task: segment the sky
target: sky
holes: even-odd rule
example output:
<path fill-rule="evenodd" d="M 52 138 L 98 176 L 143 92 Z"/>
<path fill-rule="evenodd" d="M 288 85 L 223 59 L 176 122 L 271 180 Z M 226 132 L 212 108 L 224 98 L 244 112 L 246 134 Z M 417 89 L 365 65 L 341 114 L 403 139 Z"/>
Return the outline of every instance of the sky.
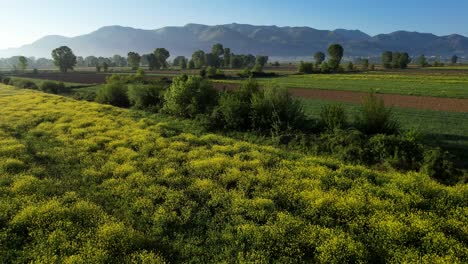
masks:
<path fill-rule="evenodd" d="M 298 26 L 308 26 L 319 29 L 358 29 L 368 34 L 373 35 L 401 30 L 427 32 L 439 35 L 448 35 L 454 33 L 468 36 L 468 0 L 314 0 L 156 0 L 19 0 L 0 0 L 1 13 L 0 18 L 0 49 L 19 46 L 31 43 L 45 35 L 61 35 L 71 37 L 89 33 L 103 26 L 119 25 L 145 29 L 155 29 L 167 26 L 182 26 L 188 23 L 195 23 L 211 25 L 234 23 L 232 22 L 259 25 Z"/>

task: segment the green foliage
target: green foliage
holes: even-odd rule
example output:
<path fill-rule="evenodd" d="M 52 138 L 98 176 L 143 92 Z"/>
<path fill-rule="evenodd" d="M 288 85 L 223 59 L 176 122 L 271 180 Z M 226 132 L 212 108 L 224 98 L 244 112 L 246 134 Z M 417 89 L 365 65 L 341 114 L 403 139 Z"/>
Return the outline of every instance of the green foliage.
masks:
<path fill-rule="evenodd" d="M 54 64 L 58 67 L 61 72 L 65 73 L 69 70 L 73 70 L 73 69 L 77 62 L 76 57 L 73 53 L 73 52 L 69 47 L 65 46 L 60 46 L 62 47 L 57 48 L 52 51 L 52 57 L 54 61 Z"/>
<path fill-rule="evenodd" d="M 225 92 L 221 94 L 218 104 L 211 116 L 214 126 L 225 129 L 240 130 L 246 130 L 252 128 L 251 119 L 251 103 L 253 95 L 259 92 L 259 84 L 255 81 L 250 79 L 241 84 L 240 89 L 230 92 Z"/>
<path fill-rule="evenodd" d="M 173 79 L 172 83 L 165 94 L 165 104 L 163 110 L 168 113 L 182 117 L 194 117 L 199 114 L 208 113 L 215 105 L 217 101 L 217 92 L 213 87 L 211 83 L 198 76 L 187 76 L 183 75 Z"/>
<path fill-rule="evenodd" d="M 328 62 L 323 62 L 320 67 L 320 71 L 323 73 L 330 73 L 332 70 L 332 68 L 330 67 Z"/>
<path fill-rule="evenodd" d="M 8 80 L 8 84 L 22 89 L 30 89 L 37 90 L 38 88 L 38 87 L 35 82 L 29 80 L 21 79 L 15 79 L 5 78 L 4 81 Z"/>
<path fill-rule="evenodd" d="M 362 60 L 361 61 L 361 69 L 362 71 L 366 71 L 369 70 L 369 59 L 364 59 Z"/>
<path fill-rule="evenodd" d="M 324 62 L 325 58 L 325 54 L 322 52 L 316 52 L 314 55 L 314 57 L 315 63 L 317 67 L 321 65 Z"/>
<path fill-rule="evenodd" d="M 399 129 L 399 125 L 393 118 L 391 109 L 385 107 L 383 99 L 379 98 L 373 92 L 364 98 L 361 112 L 356 118 L 356 125 L 360 130 L 366 134 L 370 135 L 375 134 L 393 134 L 398 133 Z"/>
<path fill-rule="evenodd" d="M 128 88 L 128 98 L 130 103 L 133 107 L 137 109 L 146 110 L 152 112 L 158 112 L 162 108 L 164 97 L 164 91 L 165 89 L 163 84 L 151 84 L 147 85 L 141 84 L 131 84 Z"/>
<path fill-rule="evenodd" d="M 301 61 L 298 67 L 298 72 L 300 73 L 304 73 L 308 74 L 313 73 L 314 68 L 313 67 L 313 63 L 303 62 Z"/>
<path fill-rule="evenodd" d="M 429 62 L 428 64 L 426 57 L 423 55 L 422 55 L 418 57 L 416 61 L 417 64 L 421 67 L 427 67 L 429 66 Z"/>
<path fill-rule="evenodd" d="M 458 61 L 458 56 L 454 55 L 451 57 L 451 62 L 452 64 L 456 64 Z"/>
<path fill-rule="evenodd" d="M 63 82 L 44 81 L 39 87 L 39 90 L 44 91 L 42 92 L 57 94 L 65 92 L 65 86 Z"/>
<path fill-rule="evenodd" d="M 28 65 L 28 61 L 26 57 L 22 56 L 21 55 L 18 59 L 19 65 L 18 65 L 21 70 L 24 71 L 25 71 Z"/>
<path fill-rule="evenodd" d="M 351 62 L 349 62 L 346 66 L 346 70 L 349 71 L 354 71 L 354 64 Z"/>
<path fill-rule="evenodd" d="M 422 169 L 426 173 L 431 177 L 443 183 L 449 184 L 457 182 L 457 176 L 459 175 L 459 171 L 456 168 L 451 160 L 453 160 L 453 156 L 449 153 L 440 149 L 439 147 L 435 149 L 431 149 L 425 152 L 424 157 L 424 164 Z"/>
<path fill-rule="evenodd" d="M 329 46 L 328 51 L 330 57 L 329 61 L 329 65 L 332 71 L 337 71 L 339 70 L 341 60 L 344 54 L 344 50 L 342 46 L 339 44 L 333 44 Z"/>
<path fill-rule="evenodd" d="M 392 68 L 393 54 L 391 51 L 386 51 L 382 53 L 382 64 L 384 68 L 388 69 Z"/>
<path fill-rule="evenodd" d="M 290 95 L 287 89 L 279 88 L 274 86 L 263 89 L 258 93 L 253 94 L 251 102 L 252 111 L 251 115 L 252 121 L 252 128 L 258 130 L 266 130 L 285 131 L 291 129 L 299 129 L 304 124 L 305 116 L 300 101 Z"/>
<path fill-rule="evenodd" d="M 168 66 L 167 60 L 170 56 L 170 55 L 169 51 L 164 48 L 157 48 L 154 52 L 154 56 L 156 63 L 151 64 L 154 66 L 151 68 L 155 69 L 164 68 L 165 70 Z"/>
<path fill-rule="evenodd" d="M 100 88 L 97 94 L 96 98 L 96 102 L 113 105 L 114 106 L 125 107 L 129 107 L 130 105 L 129 99 L 127 94 L 128 88 L 126 83 L 121 79 L 120 80 L 118 76 L 114 76 L 109 79 L 105 85 Z"/>
<path fill-rule="evenodd" d="M 139 68 L 141 60 L 141 56 L 138 53 L 134 52 L 129 52 L 127 56 L 127 61 L 128 65 L 133 69 L 131 70 L 137 70 Z"/>
<path fill-rule="evenodd" d="M 348 123 L 346 114 L 343 107 L 339 104 L 329 104 L 331 105 L 326 105 L 322 107 L 320 114 L 320 120 L 326 130 L 328 130 L 343 129 L 347 127 Z"/>

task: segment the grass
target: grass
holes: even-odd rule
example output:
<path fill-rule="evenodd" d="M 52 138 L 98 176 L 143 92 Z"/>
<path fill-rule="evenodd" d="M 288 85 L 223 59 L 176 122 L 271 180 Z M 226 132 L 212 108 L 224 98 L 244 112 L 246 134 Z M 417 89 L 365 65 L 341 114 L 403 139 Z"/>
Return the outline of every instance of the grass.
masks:
<path fill-rule="evenodd" d="M 409 71 L 387 72 L 373 72 L 350 74 L 322 74 L 300 75 L 291 75 L 283 77 L 264 79 L 257 79 L 262 83 L 272 83 L 289 88 L 302 88 L 364 92 L 368 92 L 373 89 L 376 93 L 381 93 L 425 96 L 460 98 L 468 98 L 468 75 L 456 74 L 448 74 L 441 72 L 429 72 L 425 73 L 420 71 L 415 72 L 408 70 Z M 228 82 L 237 82 L 235 81 L 225 81 Z"/>
<path fill-rule="evenodd" d="M 425 143 L 434 146 L 438 145 L 448 149 L 455 154 L 468 166 L 468 113 L 445 112 L 407 108 L 400 108 L 394 107 L 392 110 L 395 117 L 401 125 L 404 130 L 415 130 L 424 135 Z M 315 118 L 319 118 L 321 109 L 324 105 L 337 103 L 339 102 L 316 99 L 302 99 L 305 111 L 308 116 Z M 344 107 L 350 120 L 353 121 L 355 116 L 360 113 L 360 104 L 344 103 L 339 103 Z"/>
<path fill-rule="evenodd" d="M 37 86 L 39 86 L 44 82 L 49 81 L 51 80 L 48 80 L 35 78 L 19 77 L 11 76 L 9 77 L 13 80 L 21 80 L 30 81 L 34 82 Z M 68 87 L 86 86 L 87 84 L 76 83 L 68 82 L 64 82 L 65 86 Z"/>

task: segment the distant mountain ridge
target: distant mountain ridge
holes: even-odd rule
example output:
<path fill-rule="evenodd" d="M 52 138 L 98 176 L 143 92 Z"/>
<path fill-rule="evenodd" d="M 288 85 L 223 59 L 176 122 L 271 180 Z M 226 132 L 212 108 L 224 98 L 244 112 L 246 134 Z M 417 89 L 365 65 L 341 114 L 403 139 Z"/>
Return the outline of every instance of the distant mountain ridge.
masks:
<path fill-rule="evenodd" d="M 450 56 L 455 54 L 459 56 L 468 56 L 468 38 L 464 36 L 455 34 L 446 36 L 438 36 L 428 33 L 398 31 L 388 34 L 382 34 L 371 36 L 359 30 L 336 29 L 332 31 L 328 30 L 320 30 L 309 27 L 294 27 L 260 26 L 233 23 L 229 24 L 212 26 L 197 24 L 190 24 L 180 27 L 168 27 L 152 30 L 148 30 L 119 26 L 106 26 L 88 34 L 74 37 L 66 37 L 54 35 L 44 37 L 31 44 L 16 48 L 0 50 L 0 57 L 8 57 L 19 55 L 41 57 L 50 57 L 52 49 L 64 45 L 71 47 L 75 54 L 81 56 L 87 56 L 91 55 L 108 57 L 116 54 L 125 55 L 130 51 L 135 51 L 141 53 L 148 53 L 159 47 L 163 47 L 169 50 L 172 56 L 182 55 L 189 56 L 196 50 L 200 49 L 208 51 L 214 43 L 221 43 L 226 47 L 230 47 L 233 53 L 245 53 L 260 54 L 278 57 L 310 56 L 317 51 L 325 51 L 331 43 L 341 43 L 345 49 L 345 56 L 379 56 L 384 50 L 401 51 L 406 51 L 415 56 L 423 54 L 430 56 Z"/>

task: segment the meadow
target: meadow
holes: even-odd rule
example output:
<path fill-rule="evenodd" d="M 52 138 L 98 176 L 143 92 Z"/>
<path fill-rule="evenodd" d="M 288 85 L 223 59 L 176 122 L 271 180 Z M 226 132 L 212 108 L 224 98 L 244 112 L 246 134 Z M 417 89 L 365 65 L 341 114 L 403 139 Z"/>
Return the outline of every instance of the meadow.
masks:
<path fill-rule="evenodd" d="M 321 263 L 410 263 L 466 263 L 468 256 L 468 184 L 444 186 L 422 173 L 377 172 L 360 166 L 352 166 L 331 158 L 308 155 L 250 143 L 207 133 L 197 122 L 120 108 L 0 85 L 0 257 L 0 262 L 111 263 L 217 262 L 294 263 L 308 262 Z"/>
<path fill-rule="evenodd" d="M 265 84 L 272 83 L 283 87 L 292 88 L 303 88 L 333 90 L 351 91 L 360 92 L 368 92 L 372 90 L 378 93 L 424 96 L 462 98 L 468 98 L 468 75 L 457 73 L 446 73 L 442 71 L 426 71 L 426 72 L 407 70 L 408 71 L 388 72 L 376 72 L 335 74 L 317 74 L 281 76 L 276 78 L 258 78 L 260 82 Z M 238 82 L 228 80 L 220 82 Z"/>

